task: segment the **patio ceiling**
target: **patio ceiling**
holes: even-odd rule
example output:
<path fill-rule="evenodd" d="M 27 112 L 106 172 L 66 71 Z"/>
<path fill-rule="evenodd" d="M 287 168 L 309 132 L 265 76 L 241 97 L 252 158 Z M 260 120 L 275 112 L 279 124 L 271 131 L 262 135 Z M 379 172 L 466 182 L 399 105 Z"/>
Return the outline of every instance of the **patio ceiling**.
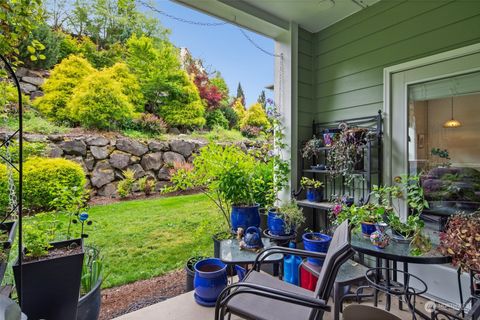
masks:
<path fill-rule="evenodd" d="M 311 32 L 317 32 L 381 0 L 204 0 L 200 1 L 196 0 L 175 0 L 175 1 L 206 13 L 237 24 L 266 35 L 275 38 L 283 31 L 288 30 L 290 22 L 294 22 L 303 28 Z"/>

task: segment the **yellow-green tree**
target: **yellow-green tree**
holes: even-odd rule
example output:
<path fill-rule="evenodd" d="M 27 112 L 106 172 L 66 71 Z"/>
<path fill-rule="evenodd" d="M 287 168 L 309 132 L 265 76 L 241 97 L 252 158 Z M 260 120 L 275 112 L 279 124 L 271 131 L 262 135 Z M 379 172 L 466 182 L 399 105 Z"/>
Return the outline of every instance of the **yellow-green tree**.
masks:
<path fill-rule="evenodd" d="M 123 84 L 112 77 L 111 70 L 106 69 L 104 70 L 95 72 L 86 78 L 76 87 L 75 92 L 67 105 L 67 109 L 70 120 L 83 126 L 83 127 L 101 129 L 115 129 L 120 127 L 133 118 L 134 107 L 124 93 Z"/>
<path fill-rule="evenodd" d="M 119 62 L 109 68 L 104 69 L 102 72 L 106 74 L 111 78 L 117 81 L 121 84 L 122 88 L 122 92 L 127 96 L 130 103 L 134 106 L 136 111 L 140 112 L 144 112 L 144 98 L 142 93 L 140 87 L 137 77 L 130 71 L 126 63 Z"/>
<path fill-rule="evenodd" d="M 244 117 L 241 122 L 242 127 L 247 125 L 261 128 L 264 130 L 269 129 L 271 125 L 265 112 L 265 111 L 260 103 L 255 103 L 247 110 Z"/>
<path fill-rule="evenodd" d="M 235 99 L 235 100 L 232 105 L 232 109 L 234 110 L 237 115 L 238 119 L 238 121 L 237 123 L 241 125 L 244 118 L 246 114 L 246 111 L 244 106 L 241 101 L 241 99 Z"/>
<path fill-rule="evenodd" d="M 80 56 L 71 55 L 53 68 L 50 78 L 49 78 L 42 87 L 45 95 L 35 100 L 34 105 L 39 111 L 51 119 L 58 121 L 70 120 L 66 109 L 67 103 L 71 98 L 77 85 L 89 75 L 95 72 L 95 70 L 86 59 Z"/>

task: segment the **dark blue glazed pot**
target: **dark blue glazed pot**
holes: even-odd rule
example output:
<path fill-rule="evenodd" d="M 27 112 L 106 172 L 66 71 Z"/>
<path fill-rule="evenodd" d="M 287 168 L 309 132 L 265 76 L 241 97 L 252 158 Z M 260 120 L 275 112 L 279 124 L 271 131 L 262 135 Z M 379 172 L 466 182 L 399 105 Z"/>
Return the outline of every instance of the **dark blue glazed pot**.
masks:
<path fill-rule="evenodd" d="M 220 293 L 227 285 L 227 273 L 226 271 L 227 265 L 223 263 L 220 259 L 214 258 L 208 258 L 197 262 L 194 266 L 195 273 L 194 278 L 194 286 L 195 290 L 194 297 L 197 303 L 203 306 L 211 307 L 215 306 L 216 301 Z"/>
<path fill-rule="evenodd" d="M 302 235 L 304 245 L 304 249 L 308 251 L 314 252 L 327 253 L 332 237 L 327 235 L 316 232 L 309 232 L 311 233 L 306 233 Z M 307 257 L 307 261 L 313 264 L 318 266 L 322 266 L 324 259 L 308 258 Z"/>
<path fill-rule="evenodd" d="M 276 209 L 269 209 L 267 219 L 267 224 L 269 231 L 271 235 L 280 236 L 290 235 L 294 233 L 294 228 L 287 234 L 285 230 L 285 221 L 280 217 L 276 214 Z"/>
<path fill-rule="evenodd" d="M 231 217 L 231 222 L 233 231 L 236 232 L 238 227 L 242 227 L 245 231 L 250 226 L 260 227 L 259 205 L 258 204 L 254 206 L 232 206 Z"/>
<path fill-rule="evenodd" d="M 306 199 L 311 202 L 321 202 L 323 198 L 323 189 L 321 188 L 307 188 L 306 193 Z"/>
<path fill-rule="evenodd" d="M 369 237 L 370 237 L 371 234 L 376 231 L 376 227 L 374 223 L 361 222 L 361 231 L 364 236 Z"/>

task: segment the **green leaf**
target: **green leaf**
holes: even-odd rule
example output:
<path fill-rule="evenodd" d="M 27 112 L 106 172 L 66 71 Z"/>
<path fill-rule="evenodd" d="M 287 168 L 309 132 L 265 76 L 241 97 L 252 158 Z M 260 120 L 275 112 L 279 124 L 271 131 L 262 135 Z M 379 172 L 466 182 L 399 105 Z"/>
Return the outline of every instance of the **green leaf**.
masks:
<path fill-rule="evenodd" d="M 40 54 L 39 57 L 40 60 L 45 60 L 46 58 L 46 56 L 42 54 Z"/>
<path fill-rule="evenodd" d="M 31 61 L 37 61 L 38 60 L 36 56 L 35 55 L 31 55 L 30 58 Z"/>
<path fill-rule="evenodd" d="M 36 51 L 34 47 L 32 46 L 27 46 L 27 51 L 28 49 L 29 53 L 34 54 Z"/>

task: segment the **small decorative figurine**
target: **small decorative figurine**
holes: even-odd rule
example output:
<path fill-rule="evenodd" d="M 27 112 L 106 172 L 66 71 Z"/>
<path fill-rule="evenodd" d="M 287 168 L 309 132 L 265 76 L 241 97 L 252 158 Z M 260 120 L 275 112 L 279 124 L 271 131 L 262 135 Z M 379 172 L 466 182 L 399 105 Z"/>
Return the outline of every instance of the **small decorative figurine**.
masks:
<path fill-rule="evenodd" d="M 386 223 L 382 222 L 375 224 L 376 230 L 370 235 L 370 239 L 373 245 L 374 245 L 378 248 L 382 249 L 386 247 L 389 244 L 390 238 L 386 233 L 386 230 L 388 226 Z"/>
<path fill-rule="evenodd" d="M 241 249 L 245 249 L 252 250 L 256 251 L 263 248 L 264 246 L 261 237 L 261 233 L 260 229 L 254 226 L 252 226 L 246 229 L 246 230 L 242 241 L 240 241 L 240 245 Z"/>

